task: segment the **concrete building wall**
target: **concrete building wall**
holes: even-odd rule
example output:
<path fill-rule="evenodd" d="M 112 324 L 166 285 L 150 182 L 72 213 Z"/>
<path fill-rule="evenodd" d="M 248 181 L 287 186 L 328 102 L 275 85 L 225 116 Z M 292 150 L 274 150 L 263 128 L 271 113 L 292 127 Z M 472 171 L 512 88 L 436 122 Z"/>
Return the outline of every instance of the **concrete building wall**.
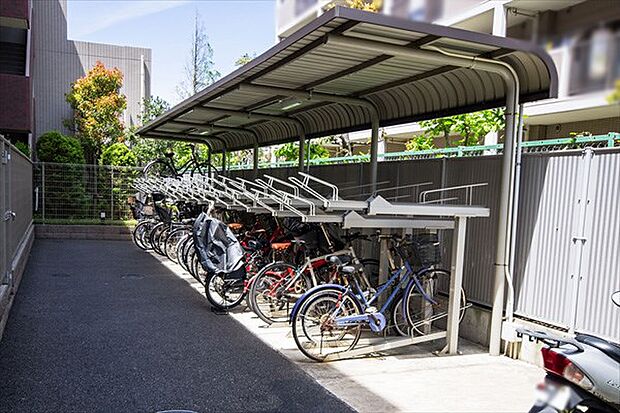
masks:
<path fill-rule="evenodd" d="M 35 137 L 51 130 L 68 132 L 63 124 L 63 120 L 72 118 L 72 111 L 65 99 L 65 95 L 70 89 L 71 83 L 83 76 L 97 61 L 101 61 L 108 68 L 117 67 L 124 75 L 124 84 L 121 92 L 127 96 L 127 110 L 123 117 L 126 125 L 135 124 L 139 121 L 141 93 L 147 98 L 150 93 L 151 50 L 146 48 L 129 47 L 78 41 L 67 39 L 67 13 L 66 0 L 52 0 L 54 1 L 35 2 L 33 17 L 35 57 L 33 67 L 35 110 Z M 141 86 L 143 70 L 145 86 Z"/>

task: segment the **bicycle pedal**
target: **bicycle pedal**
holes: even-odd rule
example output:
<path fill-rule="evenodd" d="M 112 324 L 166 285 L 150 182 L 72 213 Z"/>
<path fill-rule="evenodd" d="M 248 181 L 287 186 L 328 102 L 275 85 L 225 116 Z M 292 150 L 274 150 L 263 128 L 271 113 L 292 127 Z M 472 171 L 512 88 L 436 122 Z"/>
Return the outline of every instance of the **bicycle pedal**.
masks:
<path fill-rule="evenodd" d="M 377 311 L 376 307 L 370 306 L 371 307 L 367 307 L 364 312 L 367 314 L 373 314 L 377 312 Z"/>

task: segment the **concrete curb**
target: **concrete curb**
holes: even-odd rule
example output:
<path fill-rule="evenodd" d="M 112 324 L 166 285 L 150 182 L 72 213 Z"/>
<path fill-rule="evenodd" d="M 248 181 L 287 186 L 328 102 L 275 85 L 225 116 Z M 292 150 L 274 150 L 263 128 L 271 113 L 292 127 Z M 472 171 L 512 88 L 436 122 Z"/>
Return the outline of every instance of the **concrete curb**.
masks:
<path fill-rule="evenodd" d="M 35 237 L 39 239 L 84 239 L 107 240 L 131 240 L 132 234 L 132 228 L 124 226 L 102 225 L 49 225 L 37 224 L 35 227 Z"/>

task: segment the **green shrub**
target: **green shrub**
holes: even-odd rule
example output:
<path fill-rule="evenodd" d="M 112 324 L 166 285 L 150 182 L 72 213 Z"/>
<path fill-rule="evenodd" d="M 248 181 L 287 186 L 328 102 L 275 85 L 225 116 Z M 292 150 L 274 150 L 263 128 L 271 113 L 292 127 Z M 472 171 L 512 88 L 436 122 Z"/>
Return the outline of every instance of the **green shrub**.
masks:
<path fill-rule="evenodd" d="M 28 144 L 22 141 L 16 141 L 14 144 L 15 147 L 21 152 L 29 158 L 30 156 L 30 148 Z"/>
<path fill-rule="evenodd" d="M 72 137 L 64 135 L 56 131 L 50 131 L 40 136 L 36 145 L 37 156 L 40 161 L 45 162 L 65 163 L 74 164 L 82 164 L 85 162 L 82 148 L 79 141 Z"/>
<path fill-rule="evenodd" d="M 100 162 L 102 165 L 123 166 L 137 166 L 137 156 L 123 143 L 119 142 L 111 145 L 106 148 L 103 152 L 101 156 Z"/>

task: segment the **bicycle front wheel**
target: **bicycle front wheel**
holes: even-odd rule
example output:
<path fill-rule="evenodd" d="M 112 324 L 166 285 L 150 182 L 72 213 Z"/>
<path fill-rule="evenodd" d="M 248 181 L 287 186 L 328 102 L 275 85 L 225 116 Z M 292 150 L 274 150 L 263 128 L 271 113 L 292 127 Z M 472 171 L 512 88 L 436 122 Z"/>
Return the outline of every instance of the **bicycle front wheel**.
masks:
<path fill-rule="evenodd" d="M 361 306 L 355 298 L 348 294 L 343 295 L 341 291 L 331 290 L 320 290 L 304 299 L 304 302 L 300 303 L 300 309 L 292 321 L 292 333 L 298 348 L 306 357 L 316 361 L 324 361 L 327 356 L 338 353 L 343 353 L 353 349 L 359 340 L 361 333 L 361 324 L 342 325 L 337 322 L 340 317 L 360 315 L 362 311 Z"/>
<path fill-rule="evenodd" d="M 295 302 L 310 286 L 309 280 L 302 276 L 297 277 L 296 281 L 290 283 L 297 275 L 297 270 L 295 266 L 281 262 L 276 262 L 266 266 L 258 273 L 253 282 L 250 291 L 251 308 L 257 315 L 262 320 L 268 324 L 279 322 L 287 322 Z"/>
<path fill-rule="evenodd" d="M 244 298 L 244 284 L 243 279 L 226 278 L 226 275 L 222 274 L 218 274 L 210 273 L 205 280 L 205 293 L 207 298 L 211 305 L 219 310 L 228 310 L 233 308 L 240 304 Z"/>

